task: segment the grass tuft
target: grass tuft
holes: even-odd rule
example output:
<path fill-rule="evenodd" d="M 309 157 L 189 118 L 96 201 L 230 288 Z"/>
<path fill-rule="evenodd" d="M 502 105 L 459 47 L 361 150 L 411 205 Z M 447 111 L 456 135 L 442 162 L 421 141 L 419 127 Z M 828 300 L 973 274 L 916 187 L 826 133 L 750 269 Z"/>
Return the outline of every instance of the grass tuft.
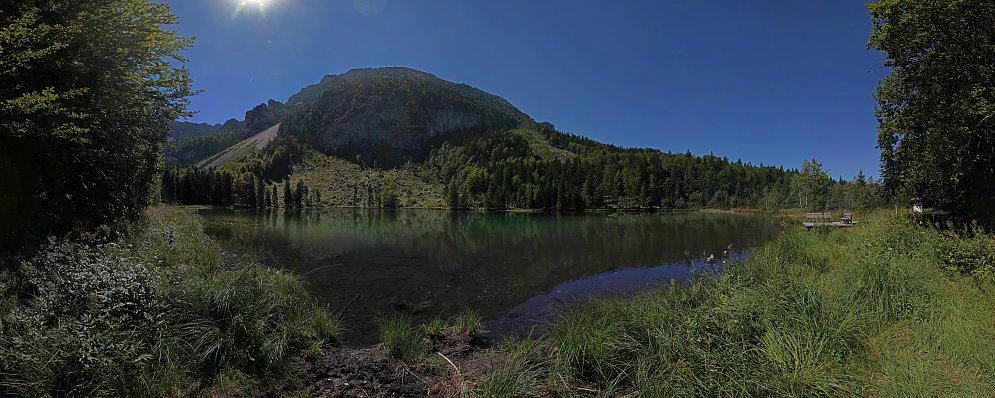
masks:
<path fill-rule="evenodd" d="M 687 284 L 652 290 L 633 296 L 594 299 L 579 308 L 563 314 L 551 324 L 547 350 L 534 350 L 513 340 L 497 349 L 515 359 L 473 383 L 475 396 L 528 396 L 532 395 L 593 396 L 995 396 L 995 305 L 995 285 L 986 273 L 988 247 L 976 247 L 993 238 L 989 235 L 959 233 L 955 236 L 900 221 L 884 221 L 846 230 L 818 231 L 793 230 L 758 249 L 748 261 L 731 265 L 721 274 L 701 277 Z M 957 253 L 950 252 L 960 245 L 969 247 Z"/>
<path fill-rule="evenodd" d="M 388 355 L 405 363 L 414 363 L 422 359 L 426 354 L 426 348 L 420 335 L 409 317 L 403 315 L 392 317 L 381 320 L 378 324 L 380 339 L 380 345 Z"/>

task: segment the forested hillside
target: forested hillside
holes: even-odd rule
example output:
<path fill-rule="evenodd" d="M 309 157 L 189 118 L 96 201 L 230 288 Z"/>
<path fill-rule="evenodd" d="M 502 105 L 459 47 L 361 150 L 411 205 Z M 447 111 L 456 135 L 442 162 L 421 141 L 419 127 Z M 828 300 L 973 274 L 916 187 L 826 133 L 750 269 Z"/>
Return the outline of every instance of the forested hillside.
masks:
<path fill-rule="evenodd" d="M 649 149 L 620 148 L 556 130 L 552 123 L 538 123 L 503 99 L 463 84 L 450 83 L 426 73 L 404 68 L 358 69 L 338 76 L 332 75 L 292 96 L 286 105 L 272 100 L 246 113 L 246 120 L 216 134 L 175 141 L 166 153 L 175 165 L 190 165 L 207 158 L 216 170 L 177 167 L 167 171 L 163 180 L 163 200 L 169 202 L 255 207 L 283 206 L 430 207 L 478 209 L 534 209 L 557 210 L 609 209 L 760 208 L 803 207 L 811 210 L 869 208 L 882 204 L 876 183 L 862 179 L 834 181 L 814 159 L 799 170 L 745 163 L 711 155 L 700 156 Z M 278 136 L 262 149 L 226 147 L 279 122 Z"/>

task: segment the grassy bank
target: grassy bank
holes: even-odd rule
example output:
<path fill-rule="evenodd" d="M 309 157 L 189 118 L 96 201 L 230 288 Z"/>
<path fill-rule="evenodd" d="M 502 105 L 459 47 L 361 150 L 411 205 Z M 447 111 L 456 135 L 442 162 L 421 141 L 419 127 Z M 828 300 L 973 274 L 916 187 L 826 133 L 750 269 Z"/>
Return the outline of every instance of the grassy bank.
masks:
<path fill-rule="evenodd" d="M 966 236 L 941 232 L 900 221 L 884 221 L 849 230 L 823 231 L 794 230 L 761 248 L 749 261 L 731 266 L 723 275 L 698 279 L 689 285 L 649 291 L 634 297 L 598 299 L 554 321 L 549 338 L 506 342 L 496 351 L 511 357 L 502 368 L 475 377 L 464 392 L 468 395 L 484 397 L 538 396 L 658 397 L 663 396 L 941 396 L 995 397 L 995 287 L 990 270 L 995 249 L 991 235 Z"/>
<path fill-rule="evenodd" d="M 931 229 L 906 221 L 878 221 L 847 230 L 804 230 L 797 226 L 759 249 L 749 261 L 732 265 L 723 273 L 627 297 L 597 299 L 552 321 L 547 337 L 511 338 L 486 351 L 479 348 L 480 318 L 469 312 L 420 326 L 400 317 L 380 320 L 381 345 L 373 349 L 328 348 L 340 327 L 314 300 L 298 278 L 223 252 L 202 232 L 199 218 L 182 208 L 156 207 L 127 236 L 106 244 L 51 242 L 36 254 L 4 263 L 0 276 L 0 396 L 250 396 L 275 391 L 296 396 L 318 391 L 364 394 L 371 379 L 402 393 L 417 391 L 433 396 L 499 397 L 818 396 L 995 396 L 995 239 L 970 228 L 957 231 Z M 293 369 L 308 369 L 308 375 L 286 376 Z"/>
<path fill-rule="evenodd" d="M 149 208 L 141 223 L 132 227 L 132 233 L 111 243 L 92 244 L 52 241 L 32 256 L 5 261 L 0 278 L 0 396 L 242 396 L 266 388 L 266 380 L 279 376 L 294 356 L 316 351 L 333 340 L 340 326 L 319 307 L 302 282 L 294 276 L 223 254 L 202 232 L 198 217 L 183 209 L 170 207 Z"/>

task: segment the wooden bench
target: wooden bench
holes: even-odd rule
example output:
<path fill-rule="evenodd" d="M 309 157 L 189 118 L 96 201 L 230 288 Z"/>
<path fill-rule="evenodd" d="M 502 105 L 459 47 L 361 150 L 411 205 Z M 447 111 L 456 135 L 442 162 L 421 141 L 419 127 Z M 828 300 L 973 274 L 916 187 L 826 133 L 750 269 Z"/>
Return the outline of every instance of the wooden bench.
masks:
<path fill-rule="evenodd" d="M 832 213 L 824 212 L 811 212 L 805 214 L 806 220 L 803 224 L 806 228 L 810 229 L 816 226 L 822 226 L 829 225 L 833 217 Z"/>
<path fill-rule="evenodd" d="M 853 224 L 853 220 L 852 213 L 843 213 L 843 214 L 840 220 L 840 223 L 850 225 L 848 224 Z"/>
<path fill-rule="evenodd" d="M 820 213 L 816 212 L 818 213 L 806 213 L 806 219 L 809 220 L 829 220 L 833 218 L 833 217 L 832 213 Z"/>

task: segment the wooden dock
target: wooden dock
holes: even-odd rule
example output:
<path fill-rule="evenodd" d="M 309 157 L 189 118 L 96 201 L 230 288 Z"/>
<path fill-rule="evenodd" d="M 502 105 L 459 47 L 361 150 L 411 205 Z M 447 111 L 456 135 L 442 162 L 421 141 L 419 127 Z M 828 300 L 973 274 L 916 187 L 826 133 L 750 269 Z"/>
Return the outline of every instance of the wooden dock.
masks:
<path fill-rule="evenodd" d="M 808 229 L 815 227 L 833 227 L 844 228 L 856 226 L 855 222 L 848 223 L 840 222 L 803 222 L 803 226 L 804 226 Z"/>
<path fill-rule="evenodd" d="M 825 213 L 806 213 L 806 222 L 802 223 L 808 229 L 815 227 L 828 227 L 845 228 L 854 226 L 856 224 L 852 219 L 852 213 L 843 213 L 842 217 L 837 221 L 828 221 L 834 219 L 833 214 L 827 212 Z"/>

